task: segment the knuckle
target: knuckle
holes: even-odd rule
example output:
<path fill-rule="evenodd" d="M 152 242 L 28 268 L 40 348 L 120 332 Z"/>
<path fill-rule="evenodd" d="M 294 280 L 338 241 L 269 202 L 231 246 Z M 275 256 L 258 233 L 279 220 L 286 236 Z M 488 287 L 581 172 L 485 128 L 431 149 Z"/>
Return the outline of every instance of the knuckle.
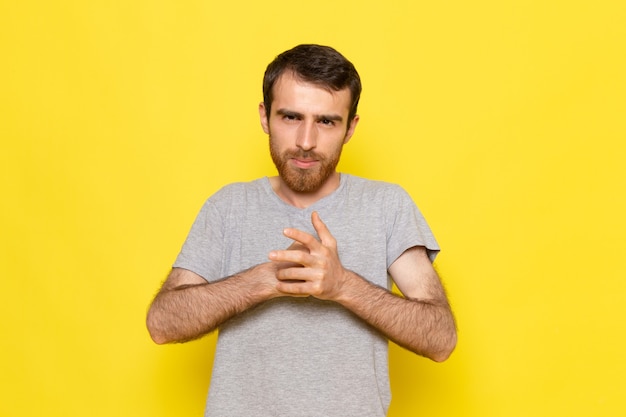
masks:
<path fill-rule="evenodd" d="M 316 282 L 312 284 L 311 289 L 311 293 L 317 295 L 321 294 L 322 290 L 322 286 L 320 282 Z"/>

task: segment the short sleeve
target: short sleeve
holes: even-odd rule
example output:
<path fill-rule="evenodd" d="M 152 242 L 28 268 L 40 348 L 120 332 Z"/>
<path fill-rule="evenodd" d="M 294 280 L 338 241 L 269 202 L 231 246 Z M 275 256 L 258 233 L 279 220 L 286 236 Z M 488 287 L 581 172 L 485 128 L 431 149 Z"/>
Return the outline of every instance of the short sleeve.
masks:
<path fill-rule="evenodd" d="M 221 217 L 213 202 L 209 198 L 203 206 L 197 216 L 173 266 L 179 268 L 183 268 L 194 272 L 209 281 L 213 281 L 222 278 L 221 276 L 223 253 L 223 234 Z"/>
<path fill-rule="evenodd" d="M 390 188 L 390 194 L 386 200 L 388 238 L 387 244 L 388 250 L 387 266 L 389 267 L 403 252 L 412 247 L 417 246 L 424 246 L 427 250 L 428 255 L 432 263 L 440 250 L 440 248 L 435 238 L 431 229 L 419 209 L 406 191 L 399 186 L 394 186 Z"/>

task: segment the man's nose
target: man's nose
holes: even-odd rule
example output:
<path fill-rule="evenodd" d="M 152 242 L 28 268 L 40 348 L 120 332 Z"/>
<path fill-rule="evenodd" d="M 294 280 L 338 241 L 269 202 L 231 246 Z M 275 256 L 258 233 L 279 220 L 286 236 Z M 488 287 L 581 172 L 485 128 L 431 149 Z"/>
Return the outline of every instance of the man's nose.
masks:
<path fill-rule="evenodd" d="M 317 129 L 315 123 L 303 123 L 300 128 L 298 134 L 296 145 L 300 148 L 304 150 L 310 150 L 316 147 L 317 141 Z"/>

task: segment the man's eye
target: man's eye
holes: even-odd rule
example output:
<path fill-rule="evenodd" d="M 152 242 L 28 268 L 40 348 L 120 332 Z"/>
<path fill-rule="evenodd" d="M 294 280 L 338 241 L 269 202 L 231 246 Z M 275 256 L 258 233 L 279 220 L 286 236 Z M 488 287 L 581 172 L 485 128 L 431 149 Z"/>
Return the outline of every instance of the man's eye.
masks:
<path fill-rule="evenodd" d="M 333 126 L 334 125 L 334 121 L 327 119 L 322 119 L 320 122 L 325 125 L 329 126 Z"/>

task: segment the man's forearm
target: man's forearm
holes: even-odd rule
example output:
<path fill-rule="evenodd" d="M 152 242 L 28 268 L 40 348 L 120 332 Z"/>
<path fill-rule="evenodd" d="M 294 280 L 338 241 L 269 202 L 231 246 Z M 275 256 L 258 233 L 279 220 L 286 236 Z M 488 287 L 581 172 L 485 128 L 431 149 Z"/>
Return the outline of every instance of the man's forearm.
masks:
<path fill-rule="evenodd" d="M 159 344 L 175 342 L 183 342 L 199 338 L 213 331 L 230 318 L 269 298 L 267 291 L 261 291 L 262 287 L 257 280 L 253 279 L 254 268 L 216 282 L 177 286 L 172 288 L 163 288 L 155 298 L 148 313 L 147 320 L 147 326 L 154 341 Z"/>
<path fill-rule="evenodd" d="M 447 300 L 421 300 L 404 298 L 371 283 L 353 272 L 348 272 L 353 275 L 350 281 L 350 289 L 338 302 L 371 325 L 392 341 L 418 354 L 439 362 L 447 359 L 454 349 L 456 342 L 456 328 L 453 316 Z"/>

